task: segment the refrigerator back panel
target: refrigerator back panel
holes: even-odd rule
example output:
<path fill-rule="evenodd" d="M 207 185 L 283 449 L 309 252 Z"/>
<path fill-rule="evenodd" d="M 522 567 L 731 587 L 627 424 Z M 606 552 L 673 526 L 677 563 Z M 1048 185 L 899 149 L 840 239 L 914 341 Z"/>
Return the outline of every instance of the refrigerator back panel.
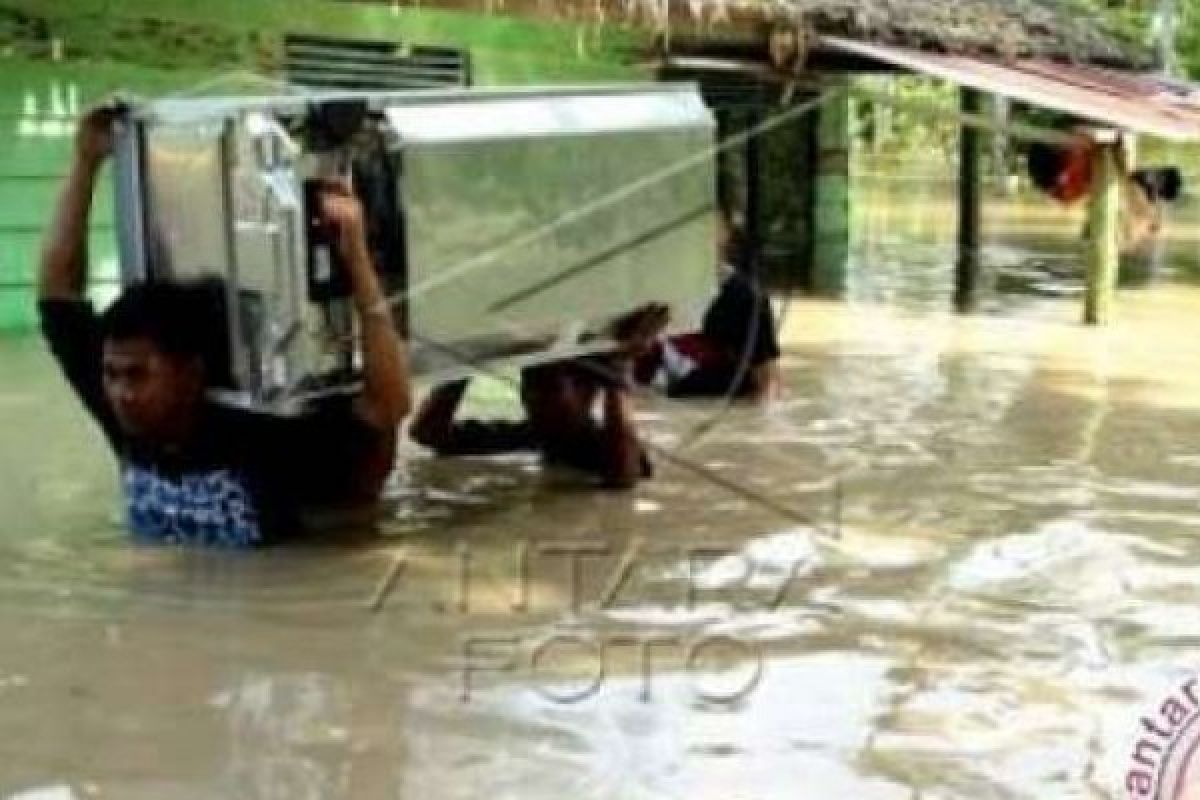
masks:
<path fill-rule="evenodd" d="M 676 89 L 654 93 L 553 98 L 527 97 L 496 101 L 483 113 L 459 103 L 390 109 L 387 115 L 404 146 L 403 201 L 408 214 L 410 317 L 418 351 L 423 343 L 497 345 L 558 335 L 566 322 L 576 322 L 580 333 L 591 332 L 618 313 L 651 300 L 673 305 L 689 323 L 696 299 L 711 296 L 714 254 L 712 136 L 705 109 L 693 95 Z"/>

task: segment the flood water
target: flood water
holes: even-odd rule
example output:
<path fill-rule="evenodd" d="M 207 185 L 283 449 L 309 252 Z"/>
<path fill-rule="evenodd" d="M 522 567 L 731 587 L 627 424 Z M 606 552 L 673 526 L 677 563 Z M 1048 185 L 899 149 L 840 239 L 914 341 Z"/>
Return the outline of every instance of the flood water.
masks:
<path fill-rule="evenodd" d="M 863 222 L 848 302 L 782 297 L 787 398 L 771 411 L 647 400 L 641 407 L 646 436 L 656 447 L 658 476 L 630 495 L 581 492 L 519 460 L 435 463 L 414 450 L 403 463 L 380 541 L 230 555 L 133 548 L 121 530 L 112 464 L 35 338 L 0 340 L 0 730 L 0 796 L 22 798 L 596 798 L 781 799 L 1116 798 L 1141 716 L 1200 665 L 1200 379 L 1196 334 L 1200 289 L 1185 281 L 1193 231 L 1181 220 L 1166 270 L 1121 295 L 1118 320 L 1106 330 L 1085 329 L 1070 267 L 1078 226 L 1043 204 L 995 205 L 988 254 L 1020 292 L 989 292 L 978 316 L 951 315 L 952 237 L 947 194 L 875 193 Z"/>

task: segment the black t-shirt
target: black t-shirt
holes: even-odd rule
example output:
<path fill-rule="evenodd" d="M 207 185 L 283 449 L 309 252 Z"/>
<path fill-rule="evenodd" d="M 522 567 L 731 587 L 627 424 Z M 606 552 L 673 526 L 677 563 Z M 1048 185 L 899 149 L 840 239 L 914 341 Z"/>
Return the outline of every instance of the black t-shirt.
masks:
<path fill-rule="evenodd" d="M 712 344 L 719 357 L 703 360 L 692 372 L 670 384 L 669 393 L 673 396 L 718 395 L 729 393 L 742 394 L 747 390 L 746 380 L 751 370 L 781 357 L 775 321 L 768 295 L 756 283 L 752 277 L 741 271 L 734 271 L 723 283 L 717 296 L 705 314 L 701 334 Z"/>
<path fill-rule="evenodd" d="M 118 459 L 129 527 L 137 538 L 170 543 L 240 547 L 271 543 L 299 530 L 301 509 L 342 505 L 365 499 L 360 481 L 363 465 L 379 453 L 382 435 L 352 412 L 348 399 L 299 418 L 282 418 L 205 403 L 190 444 L 171 452 L 135 440 L 122 432 L 104 393 L 101 366 L 102 343 L 97 318 L 90 304 L 81 301 L 49 300 L 39 304 L 43 334 L 66 377 L 103 430 Z"/>
<path fill-rule="evenodd" d="M 723 344 L 736 354 L 745 354 L 749 364 L 756 367 L 779 357 L 780 353 L 774 316 L 767 294 L 754 283 L 753 279 L 742 272 L 736 270 L 722 284 L 719 294 L 706 313 L 702 329 L 706 335 Z"/>

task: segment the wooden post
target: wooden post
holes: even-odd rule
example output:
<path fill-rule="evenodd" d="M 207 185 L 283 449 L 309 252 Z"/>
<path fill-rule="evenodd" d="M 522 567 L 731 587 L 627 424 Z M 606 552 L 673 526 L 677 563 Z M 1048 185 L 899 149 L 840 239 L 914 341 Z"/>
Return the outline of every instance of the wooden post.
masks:
<path fill-rule="evenodd" d="M 992 136 L 992 154 L 994 182 L 1004 196 L 1012 198 L 1017 194 L 1019 183 L 1017 176 L 1012 173 L 1011 168 L 1010 155 L 1012 151 L 1012 140 L 1006 130 L 1012 121 L 1013 106 L 1009 98 L 994 94 L 992 102 L 993 121 L 996 129 Z"/>
<path fill-rule="evenodd" d="M 815 257 L 817 253 L 818 179 L 816 171 L 817 157 L 819 150 L 819 110 L 805 114 L 801 121 L 803 132 L 801 143 L 800 162 L 804 167 L 801 171 L 801 181 L 800 212 L 802 216 L 803 234 L 800 244 L 803 262 L 801 268 L 800 282 L 805 288 L 811 289 L 816 285 L 815 270 Z"/>
<path fill-rule="evenodd" d="M 1120 144 L 1113 141 L 1098 142 L 1095 150 L 1093 168 L 1093 184 L 1090 198 L 1088 223 L 1086 292 L 1084 320 L 1087 325 L 1103 325 L 1109 321 L 1117 287 L 1119 268 L 1119 241 L 1120 183 L 1117 171 L 1116 149 Z"/>
<path fill-rule="evenodd" d="M 818 111 L 817 126 L 817 150 L 815 154 L 816 196 L 811 277 L 813 291 L 821 294 L 838 295 L 844 291 L 849 258 L 851 216 L 850 197 L 851 97 L 846 93 L 842 93 L 823 104 Z M 833 86 L 831 90 L 836 91 L 845 87 Z"/>
<path fill-rule="evenodd" d="M 762 133 L 747 138 L 745 145 L 745 163 L 746 183 L 744 233 L 744 243 L 745 251 L 737 255 L 748 262 L 742 266 L 753 271 L 759 268 L 763 249 L 762 210 L 762 150 L 760 138 Z M 762 110 L 756 107 L 749 115 L 748 127 L 752 130 L 758 129 L 763 124 L 765 116 Z"/>
<path fill-rule="evenodd" d="M 980 163 L 981 142 L 979 131 L 965 123 L 960 130 L 959 199 L 958 254 L 956 273 L 955 304 L 958 311 L 966 313 L 974 310 L 977 302 L 977 291 L 979 282 L 982 223 L 982 187 Z M 963 115 L 974 116 L 982 109 L 982 97 L 979 92 L 964 88 L 959 96 Z"/>

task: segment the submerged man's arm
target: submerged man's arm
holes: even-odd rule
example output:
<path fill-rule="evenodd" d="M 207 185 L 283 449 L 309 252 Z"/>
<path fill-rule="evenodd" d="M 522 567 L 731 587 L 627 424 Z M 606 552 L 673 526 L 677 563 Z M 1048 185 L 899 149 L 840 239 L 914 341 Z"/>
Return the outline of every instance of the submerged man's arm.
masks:
<path fill-rule="evenodd" d="M 410 427 L 409 433 L 416 442 L 442 456 L 480 456 L 534 450 L 539 446 L 529 421 L 482 420 L 472 419 L 458 420 L 456 416 L 470 381 L 464 379 L 443 384 L 433 389 L 423 402 Z"/>
<path fill-rule="evenodd" d="M 364 389 L 356 404 L 357 414 L 374 429 L 393 432 L 411 411 L 411 396 L 407 352 L 398 337 L 389 302 L 384 294 L 374 268 L 367 244 L 362 206 L 345 185 L 331 184 L 322 196 L 323 217 L 338 229 L 339 237 L 338 246 L 350 277 L 354 302 L 361 325 L 364 372 Z"/>
<path fill-rule="evenodd" d="M 88 112 L 81 121 L 76 136 L 69 172 L 60 192 L 51 222 L 45 235 L 40 263 L 38 292 L 40 300 L 61 299 L 82 299 L 86 290 L 88 274 L 88 226 L 96 178 L 112 150 L 112 127 L 115 111 L 111 108 L 99 108 Z"/>
<path fill-rule="evenodd" d="M 468 386 L 468 381 L 462 380 L 443 384 L 432 390 L 423 402 L 410 427 L 410 435 L 415 441 L 423 446 L 440 453 L 449 449 L 454 433 L 455 416 Z"/>
<path fill-rule="evenodd" d="M 602 442 L 604 461 L 602 479 L 606 487 L 618 489 L 634 488 L 645 473 L 645 456 L 637 433 L 633 403 L 629 390 L 623 386 L 610 386 L 605 388 L 603 397 Z"/>
<path fill-rule="evenodd" d="M 614 333 L 620 347 L 612 359 L 613 380 L 607 381 L 603 391 L 602 445 L 604 460 L 602 479 L 607 487 L 622 489 L 633 488 L 648 472 L 648 463 L 637 433 L 632 394 L 630 388 L 633 384 L 633 364 L 647 353 L 664 330 L 669 320 L 669 308 L 662 305 L 652 304 L 626 317 L 617 323 Z"/>

